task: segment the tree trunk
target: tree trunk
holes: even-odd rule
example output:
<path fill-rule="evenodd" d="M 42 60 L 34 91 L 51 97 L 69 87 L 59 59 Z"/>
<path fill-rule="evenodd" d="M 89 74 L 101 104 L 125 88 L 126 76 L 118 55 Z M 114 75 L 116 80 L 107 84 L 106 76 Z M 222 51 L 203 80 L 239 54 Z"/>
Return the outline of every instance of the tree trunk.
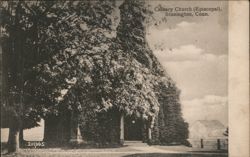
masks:
<path fill-rule="evenodd" d="M 9 153 L 16 152 L 19 150 L 19 145 L 20 147 L 19 142 L 19 135 L 20 129 L 16 128 L 11 128 L 13 127 L 9 128 L 9 132 L 8 143 L 8 151 Z"/>
<path fill-rule="evenodd" d="M 78 113 L 77 113 L 74 111 L 72 111 L 71 114 L 71 118 L 70 123 L 71 121 L 70 128 L 70 141 L 68 141 L 72 144 L 78 144 L 83 143 L 83 141 L 80 130 L 79 125 L 79 117 Z"/>
<path fill-rule="evenodd" d="M 121 113 L 120 122 L 120 144 L 122 144 L 123 146 L 124 142 L 124 115 L 125 114 Z"/>
<path fill-rule="evenodd" d="M 8 152 L 11 153 L 16 152 L 18 151 L 20 147 L 19 138 L 20 129 L 22 125 L 22 117 L 21 119 L 23 112 L 23 72 L 24 68 L 23 61 L 24 58 L 23 53 L 23 42 L 24 44 L 23 34 L 20 32 L 23 31 L 19 29 L 21 16 L 21 2 L 19 1 L 16 8 L 15 22 L 14 27 L 16 28 L 10 32 L 10 36 L 13 38 L 11 41 L 13 54 L 10 56 L 10 60 L 8 60 L 10 66 L 10 70 L 7 72 L 12 75 L 10 76 L 12 77 L 9 81 L 10 83 L 8 87 L 8 88 L 12 87 L 16 87 L 18 95 L 18 99 L 16 99 L 14 95 L 9 93 L 12 91 L 8 89 L 8 101 L 12 101 L 7 104 L 10 110 L 10 115 L 13 117 L 10 117 L 9 137 L 8 138 Z"/>
<path fill-rule="evenodd" d="M 19 138 L 20 147 L 22 147 L 24 141 L 23 130 L 24 129 L 20 129 Z"/>
<path fill-rule="evenodd" d="M 152 129 L 150 128 L 148 128 L 148 136 L 149 144 L 152 140 Z"/>

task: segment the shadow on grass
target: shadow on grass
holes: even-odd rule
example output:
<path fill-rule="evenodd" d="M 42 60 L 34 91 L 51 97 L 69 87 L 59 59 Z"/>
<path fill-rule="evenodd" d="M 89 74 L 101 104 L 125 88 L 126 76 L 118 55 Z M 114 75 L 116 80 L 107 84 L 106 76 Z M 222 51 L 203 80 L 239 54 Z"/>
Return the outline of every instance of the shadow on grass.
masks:
<path fill-rule="evenodd" d="M 121 157 L 228 157 L 228 154 L 202 154 L 204 153 L 195 154 L 189 153 L 191 154 L 186 153 L 188 154 L 179 154 L 163 153 L 151 153 L 139 154 L 139 153 L 137 154 L 125 155 Z"/>
<path fill-rule="evenodd" d="M 48 149 L 52 148 L 66 149 L 64 150 L 71 149 L 104 149 L 108 148 L 112 149 L 117 148 L 128 147 L 127 145 L 123 145 L 116 143 L 106 143 L 102 144 L 98 143 L 86 143 L 76 144 L 65 142 L 66 143 L 60 142 L 56 142 L 50 143 L 44 142 L 44 144 L 43 146 L 38 145 L 38 146 L 28 144 L 28 142 L 42 142 L 44 141 L 22 141 L 24 142 L 20 143 L 20 148 L 27 149 Z M 2 150 L 7 148 L 7 143 L 5 143 L 1 142 L 1 148 Z"/>
<path fill-rule="evenodd" d="M 54 146 L 65 150 L 72 149 L 111 149 L 120 148 L 124 148 L 128 147 L 127 145 L 115 144 L 104 144 L 90 143 L 87 143 L 83 144 L 66 144 L 62 146 L 62 145 L 58 147 L 59 146 Z M 49 148 L 53 148 L 53 146 L 49 146 Z"/>

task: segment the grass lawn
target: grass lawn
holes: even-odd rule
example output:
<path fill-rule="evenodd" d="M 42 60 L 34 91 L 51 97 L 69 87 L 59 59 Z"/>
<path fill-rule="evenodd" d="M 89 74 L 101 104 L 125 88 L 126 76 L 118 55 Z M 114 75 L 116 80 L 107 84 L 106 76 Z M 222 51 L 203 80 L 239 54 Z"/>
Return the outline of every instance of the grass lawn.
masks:
<path fill-rule="evenodd" d="M 91 149 L 54 149 L 56 148 L 48 149 L 21 149 L 19 153 L 14 154 L 10 154 L 0 155 L 3 157 L 228 157 L 228 153 L 212 152 L 201 152 L 197 151 L 191 152 L 187 152 L 183 150 L 179 152 L 175 153 L 161 152 L 162 151 L 156 152 L 147 152 L 139 151 L 135 149 L 126 147 L 121 147 L 123 148 L 119 148 Z"/>
<path fill-rule="evenodd" d="M 21 152 L 16 154 L 8 155 L 3 155 L 3 157 L 228 157 L 228 155 L 226 154 L 204 154 L 198 153 L 200 154 L 181 153 L 177 154 L 179 153 L 171 154 L 173 153 L 144 153 L 126 152 L 108 152 L 110 153 L 106 152 L 90 152 L 86 153 L 82 152 L 68 152 L 70 151 L 62 152 L 49 152 L 45 150 L 44 151 L 44 152 L 35 153 L 33 152 Z"/>
<path fill-rule="evenodd" d="M 2 150 L 2 152 L 1 157 L 228 157 L 228 153 L 225 151 L 221 151 L 201 149 L 195 149 L 190 147 L 180 146 L 145 146 L 129 145 L 127 146 L 120 147 L 114 148 L 88 148 L 74 149 L 66 147 L 56 148 L 52 148 L 30 149 L 20 149 L 19 153 L 13 154 L 4 154 L 6 151 L 6 149 Z"/>

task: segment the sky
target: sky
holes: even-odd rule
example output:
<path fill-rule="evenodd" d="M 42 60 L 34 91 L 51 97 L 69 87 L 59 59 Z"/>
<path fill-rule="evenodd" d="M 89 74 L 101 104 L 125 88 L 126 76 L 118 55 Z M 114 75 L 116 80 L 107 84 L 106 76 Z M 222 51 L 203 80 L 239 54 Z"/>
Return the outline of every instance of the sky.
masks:
<path fill-rule="evenodd" d="M 209 13 L 209 16 L 204 17 L 198 16 L 189 17 L 169 16 L 165 16 L 165 11 L 154 11 L 153 15 L 155 19 L 155 23 L 147 28 L 147 39 L 150 46 L 154 53 L 157 57 L 168 73 L 176 83 L 181 92 L 180 96 L 182 107 L 182 111 L 184 119 L 191 124 L 197 120 L 211 120 L 215 119 L 221 121 L 226 127 L 228 124 L 228 104 L 227 100 L 228 70 L 228 51 L 227 6 L 227 1 L 195 1 L 191 2 L 177 1 L 151 1 L 151 7 L 154 8 L 160 5 L 165 8 L 186 7 L 221 7 L 221 11 Z M 164 17 L 166 22 L 160 22 Z"/>

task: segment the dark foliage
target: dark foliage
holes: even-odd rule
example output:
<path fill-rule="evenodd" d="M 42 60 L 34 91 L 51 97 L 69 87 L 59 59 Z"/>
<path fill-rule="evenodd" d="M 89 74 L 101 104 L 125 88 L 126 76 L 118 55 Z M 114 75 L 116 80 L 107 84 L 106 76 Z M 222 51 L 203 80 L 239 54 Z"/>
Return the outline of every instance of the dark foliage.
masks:
<path fill-rule="evenodd" d="M 85 140 L 101 143 L 118 143 L 120 130 L 119 125 L 121 112 L 127 116 L 133 115 L 144 120 L 144 141 L 147 137 L 145 131 L 148 126 L 153 128 L 152 143 L 162 143 L 181 142 L 187 138 L 187 125 L 182 118 L 179 97 L 180 93 L 175 84 L 164 70 L 148 45 L 146 39 L 146 20 L 151 13 L 145 6 L 145 1 L 139 1 L 125 0 L 120 7 L 120 20 L 117 29 L 114 16 L 115 10 L 114 1 L 13 1 L 3 3 L 1 10 L 5 18 L 2 19 L 3 36 L 0 40 L 3 44 L 4 59 L 4 80 L 7 86 L 4 87 L 4 94 L 2 106 L 6 112 L 5 116 L 21 120 L 18 129 L 35 127 L 41 118 L 45 118 L 45 139 L 59 140 L 63 138 L 68 139 L 70 130 L 66 128 L 70 122 L 70 114 L 77 113 L 82 134 Z"/>

